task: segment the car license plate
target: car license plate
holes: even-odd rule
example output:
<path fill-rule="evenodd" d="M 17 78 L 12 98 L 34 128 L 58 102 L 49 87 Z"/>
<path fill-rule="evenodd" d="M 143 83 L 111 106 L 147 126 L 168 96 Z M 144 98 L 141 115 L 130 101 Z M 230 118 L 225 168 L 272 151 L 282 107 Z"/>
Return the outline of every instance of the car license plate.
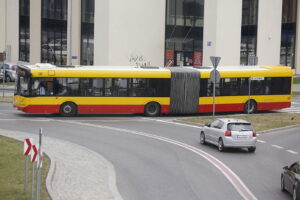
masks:
<path fill-rule="evenodd" d="M 237 138 L 240 139 L 247 139 L 249 137 L 245 135 L 238 135 Z"/>

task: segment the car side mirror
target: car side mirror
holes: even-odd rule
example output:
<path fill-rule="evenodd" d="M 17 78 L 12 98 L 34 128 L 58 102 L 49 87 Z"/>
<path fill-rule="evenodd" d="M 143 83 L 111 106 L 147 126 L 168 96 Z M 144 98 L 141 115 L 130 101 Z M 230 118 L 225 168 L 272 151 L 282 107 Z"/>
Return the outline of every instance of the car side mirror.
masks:
<path fill-rule="evenodd" d="M 206 123 L 205 126 L 210 127 L 210 124 L 208 123 Z"/>
<path fill-rule="evenodd" d="M 288 170 L 288 166 L 286 166 L 282 168 L 285 170 Z"/>

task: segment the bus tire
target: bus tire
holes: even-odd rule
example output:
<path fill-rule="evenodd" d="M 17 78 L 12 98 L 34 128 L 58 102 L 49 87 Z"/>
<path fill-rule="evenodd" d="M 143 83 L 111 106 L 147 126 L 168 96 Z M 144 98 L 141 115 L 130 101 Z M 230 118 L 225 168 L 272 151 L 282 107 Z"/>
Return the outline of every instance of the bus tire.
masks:
<path fill-rule="evenodd" d="M 144 112 L 146 116 L 153 117 L 158 116 L 160 114 L 161 110 L 161 106 L 156 102 L 151 102 L 147 104 L 146 104 L 144 108 Z"/>
<path fill-rule="evenodd" d="M 61 115 L 66 117 L 75 116 L 77 113 L 77 107 L 75 103 L 71 102 L 67 102 L 63 103 L 60 107 L 60 113 Z"/>
<path fill-rule="evenodd" d="M 254 100 L 250 100 L 246 102 L 244 106 L 244 111 L 247 115 L 248 111 L 248 105 L 249 107 L 249 114 L 253 114 L 253 113 L 257 112 L 257 104 Z"/>

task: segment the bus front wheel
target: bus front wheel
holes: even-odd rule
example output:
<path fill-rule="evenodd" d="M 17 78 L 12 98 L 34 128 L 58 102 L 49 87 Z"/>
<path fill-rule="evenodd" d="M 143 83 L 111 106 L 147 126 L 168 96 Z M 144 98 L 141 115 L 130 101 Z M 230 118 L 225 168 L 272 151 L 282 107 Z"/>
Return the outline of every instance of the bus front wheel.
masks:
<path fill-rule="evenodd" d="M 146 103 L 144 110 L 145 115 L 151 117 L 158 116 L 160 114 L 161 108 L 159 104 L 155 102 L 151 102 L 147 104 Z"/>
<path fill-rule="evenodd" d="M 62 104 L 60 108 L 60 114 L 63 116 L 68 116 L 66 117 L 75 116 L 77 113 L 77 107 L 74 103 L 70 102 L 65 102 L 67 103 Z"/>
<path fill-rule="evenodd" d="M 250 100 L 246 102 L 244 106 L 244 112 L 247 113 L 251 114 L 256 112 L 257 110 L 257 105 L 255 101 L 254 100 Z"/>

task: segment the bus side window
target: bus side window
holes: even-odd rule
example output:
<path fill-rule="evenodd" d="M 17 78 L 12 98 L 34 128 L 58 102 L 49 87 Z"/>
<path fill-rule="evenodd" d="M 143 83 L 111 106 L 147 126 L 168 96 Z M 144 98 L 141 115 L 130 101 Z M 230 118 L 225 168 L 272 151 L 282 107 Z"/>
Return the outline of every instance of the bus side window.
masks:
<path fill-rule="evenodd" d="M 93 96 L 103 96 L 104 79 L 100 78 L 94 78 L 93 81 L 92 85 L 93 91 L 92 97 Z"/>
<path fill-rule="evenodd" d="M 203 97 L 209 96 L 208 95 L 208 79 L 200 79 L 200 95 L 198 96 Z"/>
<path fill-rule="evenodd" d="M 155 88 L 148 88 L 147 93 L 148 95 L 146 96 L 152 97 L 156 97 L 157 96 Z"/>

